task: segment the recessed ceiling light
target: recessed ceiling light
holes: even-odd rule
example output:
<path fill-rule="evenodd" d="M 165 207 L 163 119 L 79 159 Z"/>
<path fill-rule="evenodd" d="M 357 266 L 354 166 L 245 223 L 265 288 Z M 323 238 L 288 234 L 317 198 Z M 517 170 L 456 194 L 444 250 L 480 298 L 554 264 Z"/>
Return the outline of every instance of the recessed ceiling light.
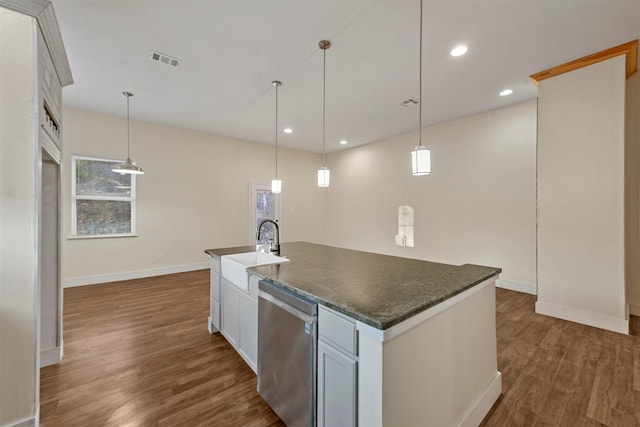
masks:
<path fill-rule="evenodd" d="M 450 54 L 455 57 L 460 56 L 465 54 L 468 50 L 467 46 L 463 45 L 460 45 L 451 50 Z"/>
<path fill-rule="evenodd" d="M 285 128 L 284 131 L 284 133 L 290 134 L 294 131 L 290 128 Z"/>
<path fill-rule="evenodd" d="M 501 96 L 507 96 L 512 94 L 513 92 L 513 90 L 509 89 L 504 89 L 506 90 L 502 90 L 499 94 Z"/>
<path fill-rule="evenodd" d="M 340 143 L 341 145 L 345 145 L 349 143 L 348 142 L 347 140 L 341 140 Z"/>

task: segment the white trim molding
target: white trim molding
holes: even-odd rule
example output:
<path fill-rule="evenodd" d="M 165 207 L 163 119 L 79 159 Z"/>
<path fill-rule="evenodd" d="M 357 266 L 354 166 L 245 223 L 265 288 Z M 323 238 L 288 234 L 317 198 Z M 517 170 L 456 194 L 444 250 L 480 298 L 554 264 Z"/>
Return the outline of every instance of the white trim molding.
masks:
<path fill-rule="evenodd" d="M 106 283 L 150 277 L 199 270 L 211 268 L 209 261 L 200 263 L 181 265 L 162 267 L 150 269 L 100 275 L 80 277 L 69 278 L 63 279 L 63 287 L 66 288 Z"/>
<path fill-rule="evenodd" d="M 34 427 L 38 425 L 37 421 L 39 417 L 37 413 L 36 415 L 13 423 L 5 425 L 5 427 Z"/>
<path fill-rule="evenodd" d="M 496 287 L 514 291 L 521 292 L 533 295 L 537 295 L 537 288 L 536 284 L 524 283 L 518 282 L 502 279 L 497 279 L 496 282 Z"/>
<path fill-rule="evenodd" d="M 535 312 L 541 314 L 566 320 L 611 331 L 629 335 L 629 320 L 600 314 L 577 309 L 570 307 L 538 301 L 535 305 Z"/>
<path fill-rule="evenodd" d="M 490 410 L 502 392 L 501 372 L 497 371 L 495 376 L 482 393 L 478 397 L 468 409 L 457 424 L 458 427 L 470 427 L 479 425 Z"/>

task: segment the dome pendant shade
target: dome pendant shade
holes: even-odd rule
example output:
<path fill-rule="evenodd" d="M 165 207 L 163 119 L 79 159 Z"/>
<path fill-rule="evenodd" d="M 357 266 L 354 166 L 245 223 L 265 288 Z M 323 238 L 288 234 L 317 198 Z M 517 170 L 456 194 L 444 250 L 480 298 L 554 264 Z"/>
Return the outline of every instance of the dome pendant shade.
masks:
<path fill-rule="evenodd" d="M 414 176 L 429 175 L 431 171 L 431 167 L 430 152 L 425 146 L 419 145 L 411 152 L 412 166 L 412 173 Z"/>
<path fill-rule="evenodd" d="M 122 174 L 144 174 L 144 171 L 138 166 L 128 157 L 124 163 L 118 164 L 113 167 L 111 171 Z"/>
<path fill-rule="evenodd" d="M 127 99 L 127 158 L 124 163 L 116 164 L 112 169 L 113 172 L 123 174 L 144 174 L 143 169 L 135 164 L 130 157 L 130 125 L 129 102 L 129 98 L 133 96 L 133 94 L 125 91 L 122 95 L 125 95 Z"/>
<path fill-rule="evenodd" d="M 327 167 L 323 167 L 318 170 L 317 181 L 318 188 L 319 187 L 329 187 L 330 183 L 330 171 Z"/>
<path fill-rule="evenodd" d="M 282 182 L 280 179 L 276 178 L 277 179 L 273 179 L 271 183 L 271 192 L 275 194 L 277 194 L 281 193 L 282 186 Z"/>

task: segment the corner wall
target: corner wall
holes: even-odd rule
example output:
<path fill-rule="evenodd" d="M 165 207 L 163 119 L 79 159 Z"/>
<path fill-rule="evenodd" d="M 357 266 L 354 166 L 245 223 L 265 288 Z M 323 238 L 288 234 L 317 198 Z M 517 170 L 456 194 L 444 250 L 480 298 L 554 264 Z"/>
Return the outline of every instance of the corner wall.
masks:
<path fill-rule="evenodd" d="M 628 334 L 628 316 L 626 312 L 625 279 L 625 56 L 620 56 L 540 81 L 538 107 L 538 232 L 538 297 L 535 312 Z"/>
<path fill-rule="evenodd" d="M 627 301 L 630 305 L 630 313 L 634 315 L 640 315 L 640 73 L 637 72 L 626 80 L 625 131 L 625 253 L 626 285 Z"/>
<path fill-rule="evenodd" d="M 411 175 L 410 152 L 418 141 L 417 131 L 408 133 L 363 146 L 331 154 L 326 162 L 332 173 L 332 184 L 327 190 L 325 208 L 326 244 L 360 250 L 454 264 L 474 263 L 502 267 L 501 285 L 535 293 L 536 275 L 535 255 L 536 245 L 535 190 L 536 101 L 532 100 L 423 129 L 423 143 L 431 150 L 432 172 L 429 176 L 415 177 Z M 398 209 L 399 205 L 411 205 L 415 210 L 415 248 L 395 246 L 395 236 L 398 232 Z"/>
<path fill-rule="evenodd" d="M 62 188 L 63 238 L 63 276 L 66 287 L 208 267 L 208 258 L 203 251 L 208 248 L 247 245 L 249 240 L 248 183 L 254 181 L 270 184 L 274 171 L 274 146 L 243 141 L 132 120 L 131 125 L 131 156 L 146 172 L 137 179 L 137 237 L 86 239 L 69 239 L 71 227 L 71 155 L 78 155 L 119 159 L 126 155 L 126 119 L 66 107 L 65 112 Z M 321 161 L 320 155 L 279 148 L 279 174 L 283 181 L 280 216 L 282 241 L 304 240 L 314 242 L 322 239 L 324 191 L 316 187 L 316 171 Z"/>
<path fill-rule="evenodd" d="M 37 88 L 35 76 L 37 72 L 36 22 L 32 17 L 0 7 L 0 229 L 0 426 L 17 425 L 35 425 L 38 411 L 38 358 L 37 349 L 39 316 L 38 261 L 38 218 L 37 191 L 40 174 L 39 165 L 40 159 L 36 120 L 37 116 Z"/>

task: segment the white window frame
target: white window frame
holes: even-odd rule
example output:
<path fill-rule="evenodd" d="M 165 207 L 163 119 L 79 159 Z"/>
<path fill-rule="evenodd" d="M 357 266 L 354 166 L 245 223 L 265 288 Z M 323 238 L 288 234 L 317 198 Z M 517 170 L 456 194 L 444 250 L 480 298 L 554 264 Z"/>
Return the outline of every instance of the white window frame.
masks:
<path fill-rule="evenodd" d="M 106 238 L 129 237 L 137 237 L 136 230 L 136 174 L 131 174 L 131 192 L 129 197 L 113 196 L 78 196 L 76 193 L 76 160 L 86 160 L 106 162 L 121 163 L 123 160 L 110 159 L 93 157 L 76 155 L 71 155 L 71 234 L 70 239 L 85 239 Z M 130 202 L 131 210 L 131 233 L 126 233 L 89 235 L 77 235 L 77 199 L 84 200 L 96 200 L 125 201 Z"/>
<path fill-rule="evenodd" d="M 256 235 L 257 231 L 255 227 L 256 221 L 256 205 L 255 203 L 257 191 L 267 191 L 271 192 L 271 183 L 268 184 L 260 182 L 249 181 L 248 190 L 248 208 L 249 212 L 248 225 L 248 231 L 249 235 L 248 240 L 250 246 L 256 245 Z M 280 225 L 279 219 L 280 215 L 280 194 L 274 194 L 275 198 L 274 199 L 275 203 L 274 210 L 274 220 Z"/>

